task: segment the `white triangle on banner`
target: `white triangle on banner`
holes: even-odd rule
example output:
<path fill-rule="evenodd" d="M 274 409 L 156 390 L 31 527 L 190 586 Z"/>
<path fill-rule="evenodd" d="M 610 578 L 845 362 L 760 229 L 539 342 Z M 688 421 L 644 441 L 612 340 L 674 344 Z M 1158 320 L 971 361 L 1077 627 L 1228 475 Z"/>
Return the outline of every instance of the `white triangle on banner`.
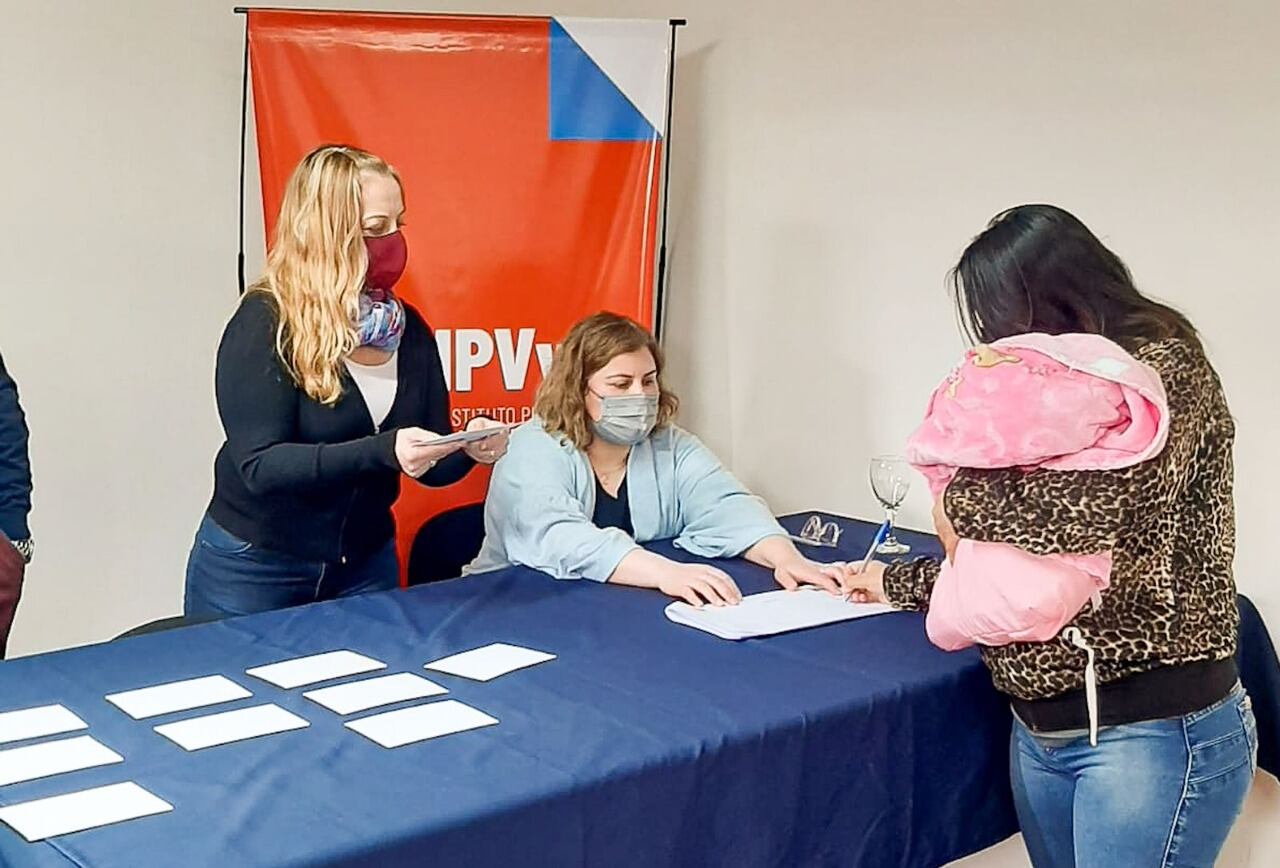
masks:
<path fill-rule="evenodd" d="M 557 17 L 555 19 L 582 50 L 628 99 L 661 136 L 665 136 L 667 89 L 667 71 L 671 26 L 667 20 Z"/>

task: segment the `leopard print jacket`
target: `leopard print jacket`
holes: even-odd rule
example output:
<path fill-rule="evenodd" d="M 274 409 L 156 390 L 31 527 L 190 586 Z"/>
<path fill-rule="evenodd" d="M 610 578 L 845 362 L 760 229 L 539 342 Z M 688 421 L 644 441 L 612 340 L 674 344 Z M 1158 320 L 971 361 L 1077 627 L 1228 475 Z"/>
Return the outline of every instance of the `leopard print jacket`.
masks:
<path fill-rule="evenodd" d="M 1087 605 L 1074 621 L 1096 653 L 1098 680 L 1103 683 L 1166 665 L 1227 658 L 1235 653 L 1238 613 L 1232 566 L 1235 544 L 1232 452 L 1235 429 L 1218 376 L 1198 345 L 1179 339 L 1169 339 L 1141 345 L 1133 354 L 1159 372 L 1168 394 L 1171 425 L 1167 446 L 1158 457 L 1135 467 L 1113 471 L 962 470 L 944 493 L 944 507 L 960 538 L 1015 545 L 1034 554 L 1114 552 L 1111 584 L 1098 611 Z M 1083 686 L 1086 654 L 1059 639 L 980 649 L 998 690 L 1024 700 L 1048 698 Z M 899 608 L 925 610 L 940 566 L 936 559 L 892 564 L 885 572 L 885 594 Z"/>

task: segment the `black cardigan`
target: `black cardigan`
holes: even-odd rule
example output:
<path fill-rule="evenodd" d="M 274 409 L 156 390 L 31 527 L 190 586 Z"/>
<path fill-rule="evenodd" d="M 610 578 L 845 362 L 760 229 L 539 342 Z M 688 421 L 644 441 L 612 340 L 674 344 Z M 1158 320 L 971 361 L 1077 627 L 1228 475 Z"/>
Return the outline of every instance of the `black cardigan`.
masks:
<path fill-rule="evenodd" d="M 263 549 L 314 561 L 344 563 L 372 553 L 391 539 L 395 529 L 390 509 L 399 492 L 401 470 L 394 453 L 397 428 L 417 426 L 443 434 L 451 431 L 449 397 L 435 338 L 418 312 L 407 306 L 406 329 L 398 352 L 396 397 L 380 432 L 376 429 L 362 395 L 344 371 L 344 393 L 334 406 L 326 406 L 308 397 L 294 382 L 276 351 L 276 306 L 271 296 L 257 291 L 246 296 L 225 329 L 217 356 L 215 395 L 226 438 L 214 461 L 215 487 L 208 514 L 228 532 Z M 430 485 L 448 485 L 461 479 L 475 464 L 460 451 L 440 462 L 419 480 Z"/>

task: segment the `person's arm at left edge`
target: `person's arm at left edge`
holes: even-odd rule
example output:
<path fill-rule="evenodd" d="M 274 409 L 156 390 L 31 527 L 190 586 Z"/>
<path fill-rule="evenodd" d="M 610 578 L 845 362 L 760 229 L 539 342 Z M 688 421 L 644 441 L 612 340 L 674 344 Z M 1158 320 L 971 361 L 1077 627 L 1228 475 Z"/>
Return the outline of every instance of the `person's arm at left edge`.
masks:
<path fill-rule="evenodd" d="M 32 552 L 27 523 L 30 506 L 31 479 L 27 449 L 28 435 L 25 418 L 19 403 L 17 389 L 0 359 L 0 659 L 4 659 L 10 627 L 19 601 L 26 567 Z"/>
<path fill-rule="evenodd" d="M 0 358 L 0 531 L 13 543 L 24 543 L 30 539 L 28 517 L 31 507 L 32 483 L 28 451 L 29 432 L 19 398 L 17 387 Z M 29 552 L 22 552 L 23 560 L 29 560 Z"/>

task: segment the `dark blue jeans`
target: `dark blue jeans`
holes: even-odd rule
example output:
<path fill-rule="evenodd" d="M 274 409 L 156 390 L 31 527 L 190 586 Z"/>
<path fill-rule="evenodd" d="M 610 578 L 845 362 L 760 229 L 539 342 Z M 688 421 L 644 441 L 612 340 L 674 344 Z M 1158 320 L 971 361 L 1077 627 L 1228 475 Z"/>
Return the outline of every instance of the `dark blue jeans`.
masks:
<path fill-rule="evenodd" d="M 1228 697 L 1209 707 L 1182 717 L 1110 727 L 1099 732 L 1097 747 L 1091 747 L 1086 736 L 1068 740 L 1037 737 L 1015 719 L 1011 750 L 1011 771 L 1015 802 L 1027 849 L 1036 868 L 1173 868 L 1178 865 L 1212 867 L 1243 804 L 1256 768 L 1257 729 L 1247 694 L 1238 686 Z"/>
<path fill-rule="evenodd" d="M 398 585 L 398 565 L 393 540 L 361 561 L 338 565 L 301 559 L 277 552 L 266 551 L 232 535 L 206 515 L 197 531 L 187 564 L 183 615 L 190 620 L 212 620 L 278 609 L 376 591 L 391 590 Z"/>

